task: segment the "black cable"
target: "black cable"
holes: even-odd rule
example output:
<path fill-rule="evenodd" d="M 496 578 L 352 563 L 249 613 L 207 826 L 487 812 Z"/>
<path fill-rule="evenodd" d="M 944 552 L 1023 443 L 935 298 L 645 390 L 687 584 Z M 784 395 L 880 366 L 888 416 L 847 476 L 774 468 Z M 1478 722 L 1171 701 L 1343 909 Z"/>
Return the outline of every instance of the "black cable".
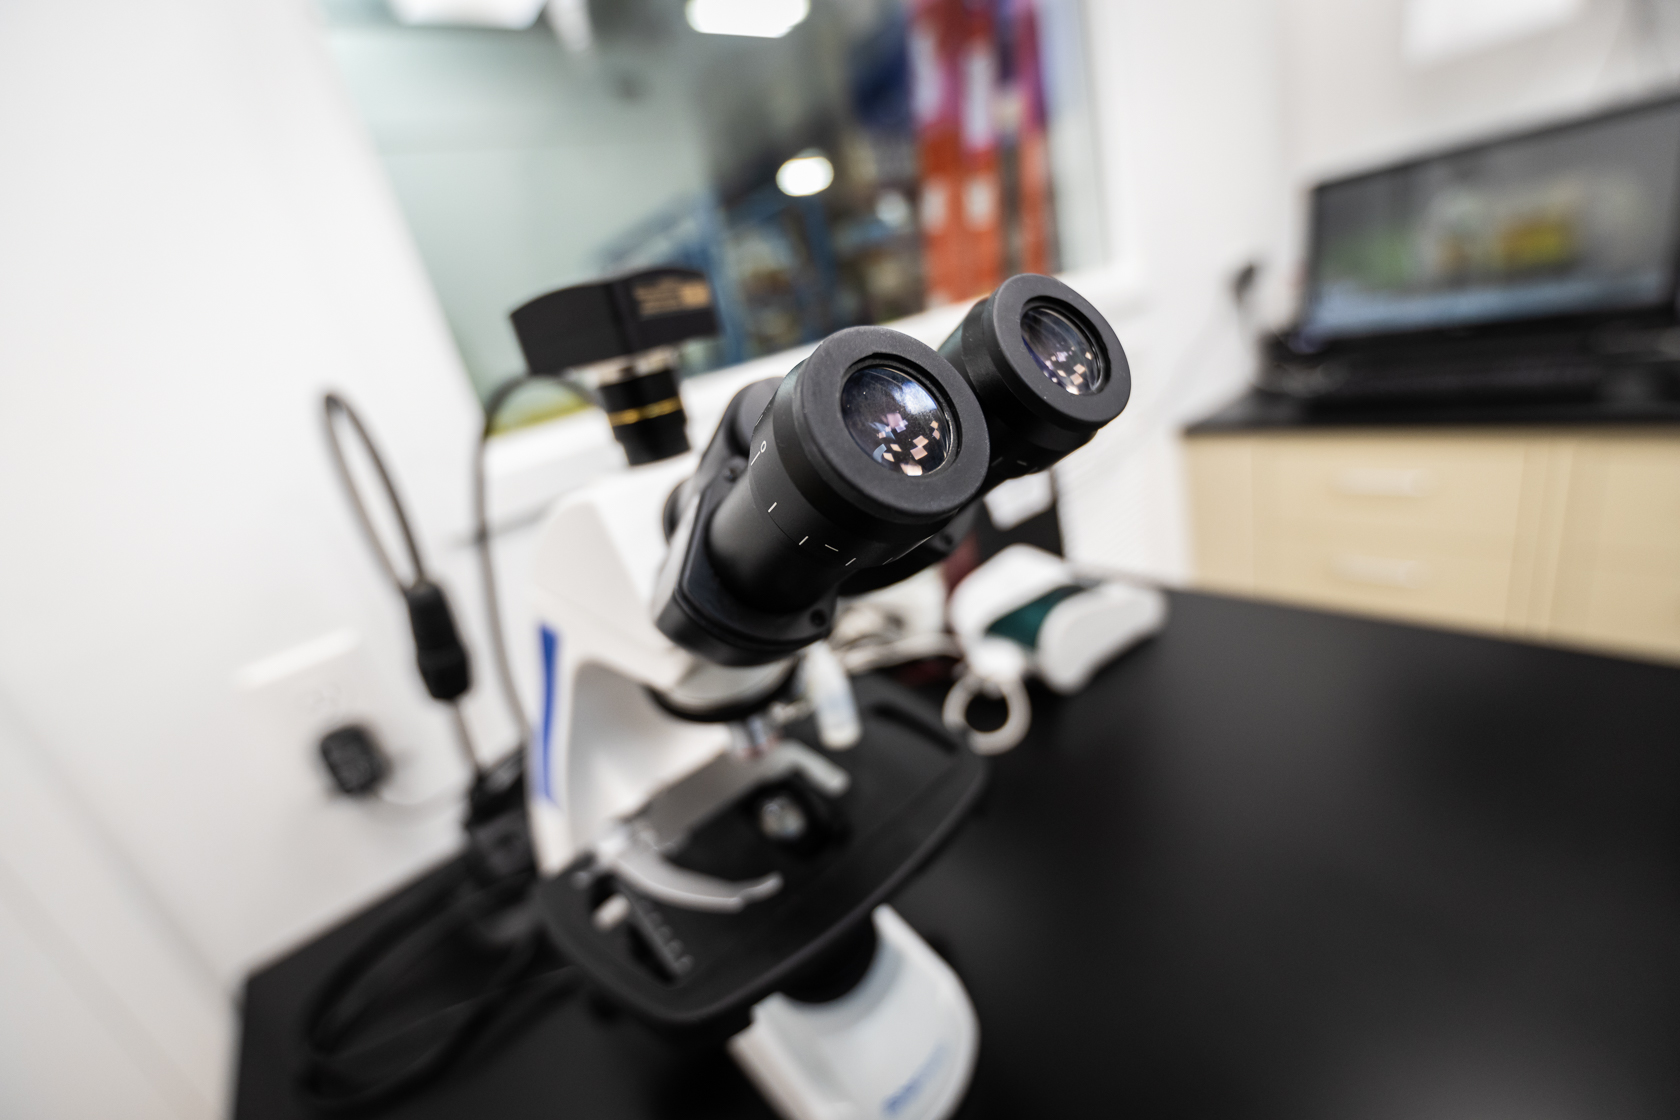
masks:
<path fill-rule="evenodd" d="M 323 410 L 330 449 L 342 483 L 356 513 L 358 521 L 374 553 L 400 594 L 426 577 L 425 566 L 403 504 L 382 458 L 361 419 L 349 404 L 335 393 L 328 392 L 323 398 Z M 414 576 L 412 581 L 404 582 L 373 526 L 370 516 L 352 475 L 339 438 L 335 419 L 338 415 L 348 420 L 366 450 L 384 488 L 407 549 Z"/>
<path fill-rule="evenodd" d="M 347 401 L 330 391 L 323 396 L 323 420 L 329 446 L 339 477 L 369 545 L 408 609 L 416 645 L 418 666 L 431 696 L 451 705 L 459 746 L 476 782 L 484 771 L 459 705 L 459 696 L 467 691 L 470 681 L 467 657 L 442 589 L 430 578 L 406 511 L 386 465 L 364 423 Z M 377 533 L 341 445 L 337 420 L 341 417 L 348 421 L 374 466 L 404 541 L 413 575 L 406 583 Z"/>
<path fill-rule="evenodd" d="M 484 937 L 495 924 L 491 918 L 527 904 L 536 873 L 528 854 L 510 861 L 504 845 L 485 847 L 481 834 L 508 812 L 523 815 L 522 781 L 501 781 L 522 759 L 518 752 L 488 772 L 479 766 L 456 701 L 469 687 L 466 659 L 441 589 L 430 579 L 400 496 L 365 426 L 348 403 L 330 392 L 322 402 L 332 455 L 358 519 L 380 563 L 409 607 L 421 672 L 433 697 L 450 702 L 475 774 L 467 817 L 468 855 L 388 915 L 332 972 L 310 1000 L 304 1019 L 304 1063 L 297 1080 L 302 1094 L 322 1111 L 354 1111 L 382 1105 L 440 1075 L 495 1023 L 507 1024 L 574 985 L 582 974 L 572 966 L 532 974 L 545 955 L 546 936 L 532 914 L 511 913 L 517 934 L 510 938 Z M 469 934 L 495 945 L 495 964 L 482 992 L 472 999 L 409 1024 L 389 1036 L 358 1046 L 357 1033 L 380 1003 L 411 991 L 407 982 L 422 962 L 453 940 Z M 527 378 L 515 378 L 492 393 L 474 459 L 474 527 L 493 649 L 504 692 L 523 738 L 527 728 L 507 660 L 492 562 L 486 505 L 485 450 L 498 411 Z M 413 574 L 407 582 L 377 534 L 340 445 L 337 419 L 348 419 L 373 463 L 401 531 Z"/>
<path fill-rule="evenodd" d="M 450 939 L 501 910 L 522 903 L 532 881 L 528 875 L 512 876 L 484 885 L 474 885 L 463 864 L 457 864 L 385 920 L 328 977 L 306 1011 L 304 1027 L 306 1058 L 297 1083 L 312 1104 L 326 1111 L 356 1111 L 389 1102 L 443 1073 L 495 1021 L 533 1010 L 544 1000 L 572 989 L 581 976 L 574 965 L 531 975 L 545 944 L 541 927 L 530 929 L 505 947 L 483 993 L 442 1013 L 454 1017 L 454 1023 L 395 1067 L 369 1058 L 368 1049 L 348 1050 L 355 1030 L 419 963 Z M 388 1044 L 420 1027 L 417 1023 L 379 1041 Z"/>
<path fill-rule="evenodd" d="M 484 406 L 484 419 L 474 457 L 473 488 L 474 538 L 493 654 L 505 701 L 523 743 L 529 740 L 529 726 L 511 668 L 501 617 L 498 589 L 493 564 L 492 547 L 487 508 L 486 453 L 498 414 L 509 398 L 522 387 L 539 379 L 531 375 L 519 375 L 501 383 L 492 391 Z"/>

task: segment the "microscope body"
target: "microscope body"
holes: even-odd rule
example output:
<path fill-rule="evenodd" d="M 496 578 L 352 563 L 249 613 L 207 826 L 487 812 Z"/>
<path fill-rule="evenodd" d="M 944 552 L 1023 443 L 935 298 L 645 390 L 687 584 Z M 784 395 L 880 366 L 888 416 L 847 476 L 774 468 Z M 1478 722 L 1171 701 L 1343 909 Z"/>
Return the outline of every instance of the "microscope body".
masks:
<path fill-rule="evenodd" d="M 598 840 L 611 825 L 641 807 L 656 790 L 703 765 L 729 747 L 730 737 L 724 724 L 682 721 L 660 708 L 648 693 L 675 691 L 685 677 L 704 669 L 699 660 L 657 631 L 648 614 L 653 585 L 666 550 L 659 512 L 668 492 L 693 471 L 691 456 L 611 475 L 565 497 L 540 530 L 532 576 L 532 599 L 539 621 L 543 697 L 527 760 L 532 832 L 539 872 L 552 876 Z"/>
<path fill-rule="evenodd" d="M 610 999 L 659 1027 L 721 1039 L 771 1103 L 789 1120 L 944 1120 L 960 1103 L 974 1065 L 979 1030 L 970 1001 L 952 970 L 885 903 L 942 846 L 978 799 L 987 768 L 922 700 L 877 677 L 850 682 L 825 644 L 841 597 L 893 583 L 949 554 L 985 488 L 1050 464 L 1087 441 L 1125 406 L 1131 382 L 1119 341 L 1097 311 L 1058 280 L 1019 275 L 981 302 L 939 351 L 885 328 L 848 328 L 831 336 L 784 378 L 752 384 L 736 395 L 702 455 L 635 467 L 563 498 L 540 532 L 533 580 L 545 685 L 527 767 L 539 910 L 559 949 Z"/>
<path fill-rule="evenodd" d="M 542 705 L 527 758 L 531 826 L 546 909 L 566 912 L 581 896 L 591 908 L 588 922 L 559 920 L 561 947 L 573 956 L 581 942 L 611 946 L 615 918 L 645 947 L 668 958 L 666 982 L 682 982 L 681 961 L 705 950 L 659 934 L 694 922 L 739 923 L 741 939 L 751 935 L 756 909 L 785 889 L 776 872 L 737 879 L 704 874 L 671 862 L 689 834 L 759 790 L 797 781 L 808 796 L 843 801 L 854 779 L 847 765 L 868 752 L 848 750 L 845 708 L 852 704 L 850 683 L 823 647 L 762 666 L 726 667 L 696 656 L 664 637 L 650 618 L 666 547 L 660 515 L 668 494 L 695 470 L 692 456 L 611 475 L 565 498 L 539 531 L 533 588 L 543 660 Z M 726 1013 L 639 1006 L 652 1020 L 683 1029 L 724 1022 L 730 1053 L 775 1107 L 791 1120 L 850 1120 L 887 1114 L 912 1120 L 937 1120 L 953 1110 L 967 1087 L 978 1045 L 978 1022 L 956 975 L 880 897 L 880 888 L 857 899 L 862 915 L 844 914 L 844 943 L 801 954 L 798 938 L 821 942 L 823 921 L 790 939 L 786 975 L 836 970 L 823 957 L 847 958 L 861 939 L 868 962 L 844 992 L 800 999 L 774 990 Z M 754 738 L 740 730 L 775 706 L 797 711 L 825 706 L 840 716 L 805 720 L 815 747 L 774 734 Z M 664 704 L 697 702 L 702 697 L 735 720 L 683 719 Z M 881 866 L 874 877 L 883 889 L 900 878 L 896 867 Z M 767 976 L 779 964 L 772 955 L 745 968 Z M 978 781 L 967 771 L 964 791 L 977 793 Z M 824 738 L 844 744 L 839 750 L 820 749 Z M 953 801 L 944 812 L 954 819 L 962 807 Z"/>

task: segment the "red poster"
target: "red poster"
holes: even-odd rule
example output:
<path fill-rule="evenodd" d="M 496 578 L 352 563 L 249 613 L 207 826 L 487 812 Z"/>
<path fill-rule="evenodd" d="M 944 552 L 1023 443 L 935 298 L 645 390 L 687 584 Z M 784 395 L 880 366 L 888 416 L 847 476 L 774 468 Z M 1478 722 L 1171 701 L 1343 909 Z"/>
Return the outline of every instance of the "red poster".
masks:
<path fill-rule="evenodd" d="M 966 255 L 965 286 L 960 296 L 980 295 L 1002 282 L 1005 264 L 1004 201 L 996 113 L 999 90 L 999 65 L 994 0 L 966 0 L 960 64 L 962 102 L 960 116 L 962 163 L 961 213 Z"/>
<path fill-rule="evenodd" d="M 922 238 L 925 303 L 931 307 L 962 299 L 968 289 L 960 199 L 963 163 L 959 124 L 960 95 L 959 60 L 964 38 L 964 0 L 913 0 L 910 27 L 911 94 L 920 169 L 919 220 Z"/>
<path fill-rule="evenodd" d="M 1001 282 L 1012 262 L 1023 271 L 1048 272 L 1054 268 L 1052 198 L 1045 109 L 1039 63 L 1035 0 L 913 0 L 910 45 L 913 108 L 921 173 L 920 211 L 926 304 L 932 307 L 985 293 Z M 1012 157 L 1013 189 L 1006 192 L 1005 156 Z M 1007 77 L 999 64 L 1009 62 Z"/>
<path fill-rule="evenodd" d="M 1018 108 L 1016 147 L 1018 184 L 1020 271 L 1048 274 L 1055 268 L 1053 245 L 1054 228 L 1053 203 L 1046 112 L 1041 71 L 1036 15 L 1036 0 L 1011 0 L 1011 44 L 1013 92 Z"/>

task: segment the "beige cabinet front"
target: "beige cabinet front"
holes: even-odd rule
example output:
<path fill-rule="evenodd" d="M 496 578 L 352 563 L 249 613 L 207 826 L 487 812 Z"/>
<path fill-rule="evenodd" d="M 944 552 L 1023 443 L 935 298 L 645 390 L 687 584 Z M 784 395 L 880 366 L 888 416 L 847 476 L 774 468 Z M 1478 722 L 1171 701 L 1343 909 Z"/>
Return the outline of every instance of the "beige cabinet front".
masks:
<path fill-rule="evenodd" d="M 1461 429 L 1199 434 L 1186 441 L 1197 578 L 1202 586 L 1363 613 L 1556 641 L 1634 654 L 1680 659 L 1680 431 L 1477 430 Z"/>
<path fill-rule="evenodd" d="M 1633 436 L 1622 440 L 1584 441 L 1576 452 L 1570 475 L 1556 605 L 1550 631 L 1559 639 L 1587 645 L 1603 645 L 1680 660 L 1680 440 Z"/>

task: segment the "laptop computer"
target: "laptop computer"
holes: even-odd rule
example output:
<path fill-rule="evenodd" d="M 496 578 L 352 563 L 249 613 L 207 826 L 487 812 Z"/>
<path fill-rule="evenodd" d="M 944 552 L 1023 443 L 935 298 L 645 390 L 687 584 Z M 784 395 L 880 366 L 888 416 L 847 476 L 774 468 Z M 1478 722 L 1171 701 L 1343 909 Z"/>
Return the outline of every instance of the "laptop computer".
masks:
<path fill-rule="evenodd" d="M 1680 273 L 1680 97 L 1672 97 L 1457 149 L 1318 185 L 1311 193 L 1306 283 L 1300 320 L 1267 346 L 1259 383 L 1263 389 L 1332 402 L 1596 395 L 1620 375 L 1680 360 L 1676 299 Z"/>

